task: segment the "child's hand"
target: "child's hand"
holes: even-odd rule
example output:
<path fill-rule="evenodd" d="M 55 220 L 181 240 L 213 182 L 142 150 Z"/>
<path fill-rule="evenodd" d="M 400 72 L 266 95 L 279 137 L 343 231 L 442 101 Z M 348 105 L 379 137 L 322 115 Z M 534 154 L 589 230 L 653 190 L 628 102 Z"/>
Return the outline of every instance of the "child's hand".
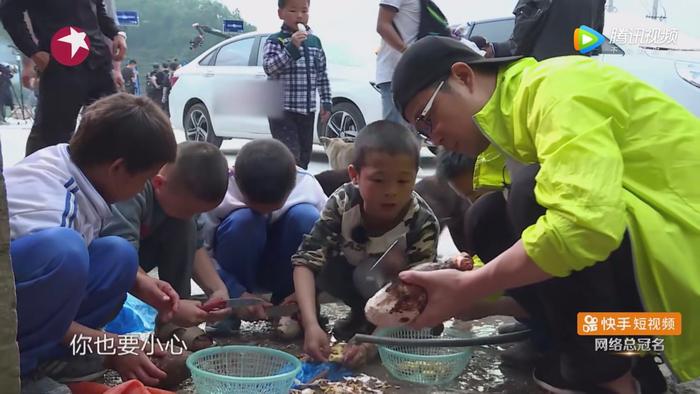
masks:
<path fill-rule="evenodd" d="M 300 48 L 303 42 L 307 40 L 308 36 L 308 33 L 300 31 L 298 31 L 293 34 L 291 38 L 292 40 L 292 44 L 298 48 Z"/>
<path fill-rule="evenodd" d="M 268 320 L 268 317 L 265 311 L 265 309 L 272 306 L 272 304 L 268 302 L 264 302 L 264 303 L 243 308 L 240 309 L 237 314 L 239 318 L 243 320 L 248 321 Z M 258 299 L 261 298 L 253 294 L 247 293 L 243 293 L 240 298 L 247 298 Z"/>
<path fill-rule="evenodd" d="M 376 357 L 377 353 L 377 349 L 375 345 L 364 343 L 366 344 L 352 345 L 349 344 L 345 346 L 343 358 L 343 365 L 352 369 L 360 368 Z"/>
<path fill-rule="evenodd" d="M 172 319 L 179 306 L 179 297 L 171 285 L 163 281 L 143 275 L 138 274 L 136 283 L 132 291 L 133 295 L 155 308 L 159 313 L 159 317 L 162 322 L 167 322 Z"/>
<path fill-rule="evenodd" d="M 327 124 L 330 118 L 331 114 L 330 112 L 324 109 L 321 109 L 320 112 L 320 119 L 323 124 Z"/>
<path fill-rule="evenodd" d="M 209 313 L 203 309 L 201 302 L 192 300 L 181 300 L 179 306 L 178 311 L 173 315 L 172 322 L 178 326 L 185 327 L 192 327 L 200 324 L 208 320 Z"/>
<path fill-rule="evenodd" d="M 119 355 L 120 353 L 114 355 L 110 355 L 105 358 L 105 367 L 116 370 L 121 376 L 123 381 L 137 379 L 146 385 L 151 386 L 156 386 L 159 382 L 167 377 L 166 373 L 158 368 L 150 359 L 143 350 L 144 346 L 143 342 L 139 341 L 138 348 L 127 354 Z M 161 357 L 165 356 L 166 352 L 159 348 L 159 346 L 153 346 L 154 352 L 152 356 Z"/>
<path fill-rule="evenodd" d="M 317 324 L 317 325 L 310 327 L 306 330 L 304 341 L 304 352 L 313 358 L 314 360 L 326 362 L 330 353 L 330 341 L 326 332 Z"/>

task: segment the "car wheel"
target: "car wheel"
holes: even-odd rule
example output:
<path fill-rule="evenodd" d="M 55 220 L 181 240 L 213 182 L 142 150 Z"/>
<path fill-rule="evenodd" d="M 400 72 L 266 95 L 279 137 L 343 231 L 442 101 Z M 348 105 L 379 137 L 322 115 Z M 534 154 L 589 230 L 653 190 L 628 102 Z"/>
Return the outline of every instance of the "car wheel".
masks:
<path fill-rule="evenodd" d="M 356 138 L 358 132 L 366 125 L 364 117 L 358 107 L 351 103 L 347 102 L 341 102 L 333 105 L 330 118 L 327 124 L 319 123 L 317 128 L 319 137 L 336 138 L 345 138 L 352 139 Z"/>
<path fill-rule="evenodd" d="M 204 104 L 199 103 L 191 106 L 187 111 L 184 122 L 186 141 L 203 141 L 208 142 L 218 147 L 221 146 L 223 139 L 215 135 L 211 122 L 209 114 Z"/>

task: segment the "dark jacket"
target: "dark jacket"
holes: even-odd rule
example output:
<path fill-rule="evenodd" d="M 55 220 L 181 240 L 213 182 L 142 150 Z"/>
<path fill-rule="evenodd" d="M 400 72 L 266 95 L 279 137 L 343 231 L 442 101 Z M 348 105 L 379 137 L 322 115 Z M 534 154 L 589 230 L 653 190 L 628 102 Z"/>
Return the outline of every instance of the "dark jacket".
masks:
<path fill-rule="evenodd" d="M 574 30 L 584 24 L 602 33 L 604 24 L 605 0 L 519 0 L 513 12 L 515 16 L 515 24 L 511 38 L 507 41 L 499 43 L 493 43 L 495 57 L 501 57 L 517 55 L 531 56 L 541 60 L 553 57 L 579 54 L 575 49 L 573 43 Z"/>
<path fill-rule="evenodd" d="M 0 4 L 0 19 L 17 47 L 26 55 L 30 57 L 39 51 L 50 52 L 51 39 L 58 30 L 67 26 L 77 27 L 86 32 L 90 42 L 90 54 L 86 63 L 90 68 L 105 67 L 111 67 L 111 54 L 103 37 L 113 39 L 119 31 L 112 17 L 107 14 L 104 0 L 3 0 Z M 23 16 L 26 10 L 31 21 L 33 30 L 38 40 L 38 44 L 33 40 Z"/>

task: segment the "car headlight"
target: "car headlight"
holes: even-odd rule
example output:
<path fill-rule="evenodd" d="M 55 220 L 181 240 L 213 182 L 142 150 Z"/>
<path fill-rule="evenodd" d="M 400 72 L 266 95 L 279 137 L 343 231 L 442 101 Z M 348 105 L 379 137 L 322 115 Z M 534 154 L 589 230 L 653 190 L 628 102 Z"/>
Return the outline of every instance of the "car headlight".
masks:
<path fill-rule="evenodd" d="M 677 61 L 675 64 L 676 70 L 679 76 L 684 80 L 694 86 L 700 88 L 700 64 L 698 63 L 683 62 Z"/>

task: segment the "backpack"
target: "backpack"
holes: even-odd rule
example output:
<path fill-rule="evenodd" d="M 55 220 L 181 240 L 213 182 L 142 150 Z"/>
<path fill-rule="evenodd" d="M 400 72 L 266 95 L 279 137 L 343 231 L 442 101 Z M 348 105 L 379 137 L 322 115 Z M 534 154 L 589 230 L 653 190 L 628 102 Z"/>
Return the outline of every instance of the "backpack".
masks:
<path fill-rule="evenodd" d="M 447 19 L 438 6 L 431 0 L 420 0 L 421 10 L 419 29 L 417 38 L 418 40 L 427 36 L 438 36 L 451 37 L 452 35 L 448 25 Z"/>
<path fill-rule="evenodd" d="M 451 37 L 452 35 L 448 25 L 447 19 L 437 5 L 431 0 L 420 0 L 420 17 L 418 34 L 415 40 L 419 40 L 427 36 L 438 36 Z M 396 24 L 391 22 L 399 36 L 403 38 Z"/>

